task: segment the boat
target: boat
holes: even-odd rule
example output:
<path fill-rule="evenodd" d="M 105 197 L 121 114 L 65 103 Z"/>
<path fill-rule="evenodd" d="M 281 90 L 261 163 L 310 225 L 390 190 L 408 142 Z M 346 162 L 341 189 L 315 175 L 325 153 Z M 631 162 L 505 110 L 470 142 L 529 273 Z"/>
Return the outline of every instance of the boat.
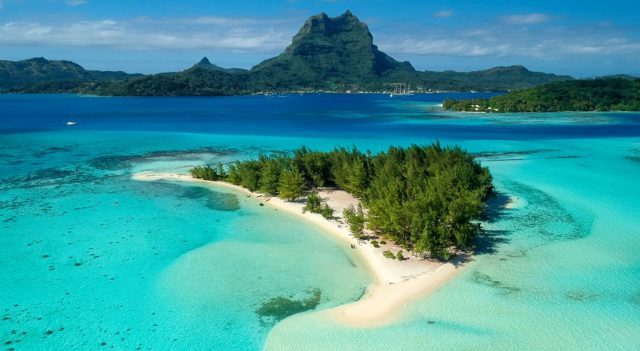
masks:
<path fill-rule="evenodd" d="M 69 121 L 65 123 L 67 124 L 65 125 L 70 126 L 75 126 L 77 123 L 74 121 Z"/>
<path fill-rule="evenodd" d="M 413 91 L 411 91 L 411 88 L 410 84 L 400 83 L 392 83 L 394 87 L 393 92 L 390 93 L 389 97 L 394 97 L 394 95 L 402 96 L 403 95 L 413 95 Z"/>

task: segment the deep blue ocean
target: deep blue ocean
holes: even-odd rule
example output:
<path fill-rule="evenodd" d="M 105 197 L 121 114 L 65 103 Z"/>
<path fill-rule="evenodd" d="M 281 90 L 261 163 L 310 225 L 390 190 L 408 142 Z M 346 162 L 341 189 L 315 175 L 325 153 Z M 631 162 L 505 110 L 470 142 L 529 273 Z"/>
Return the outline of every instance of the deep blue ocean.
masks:
<path fill-rule="evenodd" d="M 483 97 L 491 94 L 437 94 L 400 96 L 345 94 L 271 96 L 155 98 L 54 95 L 0 95 L 0 348 L 4 350 L 380 350 L 640 350 L 640 113 L 469 114 L 441 111 L 444 98 Z M 359 299 L 372 279 L 354 254 L 307 222 L 260 206 L 256 201 L 223 189 L 168 182 L 137 182 L 130 177 L 138 171 L 185 172 L 194 165 L 230 161 L 275 152 L 288 152 L 303 145 L 322 150 L 354 145 L 363 150 L 380 151 L 392 145 L 427 144 L 437 141 L 463 145 L 493 172 L 500 199 L 518 199 L 483 224 L 487 232 L 478 240 L 478 256 L 460 275 L 441 290 L 408 306 L 399 323 L 383 327 L 363 329 L 341 326 L 315 312 Z M 321 291 L 321 303 L 315 310 L 282 319 L 266 317 L 257 312 L 263 303 L 277 297 L 306 298 L 314 291 Z"/>
<path fill-rule="evenodd" d="M 613 114 L 618 122 L 614 125 L 595 123 L 575 123 L 568 126 L 562 123 L 526 123 L 529 118 L 519 123 L 509 118 L 489 119 L 490 123 L 460 123 L 459 119 L 442 113 L 426 113 L 447 98 L 487 97 L 495 94 L 460 94 L 431 94 L 388 97 L 384 95 L 350 94 L 290 95 L 222 97 L 181 97 L 167 98 L 145 97 L 80 97 L 69 95 L 7 95 L 2 97 L 3 117 L 2 133 L 66 130 L 64 122 L 71 120 L 78 121 L 77 130 L 186 132 L 193 133 L 323 137 L 330 136 L 349 138 L 378 137 L 385 134 L 442 139 L 501 139 L 516 140 L 562 138 L 638 136 L 638 114 Z M 578 116 L 586 122 L 590 122 L 590 118 L 601 119 L 611 114 L 562 114 L 564 119 Z M 438 118 L 437 128 L 427 121 Z"/>

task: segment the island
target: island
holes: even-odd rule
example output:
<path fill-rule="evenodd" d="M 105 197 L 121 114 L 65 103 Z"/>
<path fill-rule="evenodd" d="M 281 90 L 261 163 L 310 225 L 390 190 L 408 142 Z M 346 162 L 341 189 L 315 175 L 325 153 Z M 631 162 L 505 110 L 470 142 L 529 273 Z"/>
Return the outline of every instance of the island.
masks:
<path fill-rule="evenodd" d="M 550 112 L 573 111 L 640 111 L 640 79 L 629 77 L 612 77 L 604 78 L 555 82 L 536 87 L 511 92 L 505 95 L 497 96 L 488 99 L 444 100 L 443 109 L 456 111 L 501 113 L 510 112 Z"/>
<path fill-rule="evenodd" d="M 444 147 L 437 143 L 425 146 L 392 147 L 375 155 L 352 148 L 337 148 L 328 152 L 313 151 L 303 146 L 289 154 L 262 155 L 256 159 L 241 160 L 226 164 L 196 166 L 190 169 L 190 174 L 136 173 L 132 179 L 143 181 L 164 180 L 195 182 L 210 184 L 243 194 L 258 201 L 260 206 L 269 206 L 304 218 L 346 243 L 360 255 L 376 280 L 362 299 L 356 302 L 326 311 L 333 319 L 349 325 L 364 326 L 382 325 L 393 321 L 406 303 L 438 289 L 457 274 L 462 266 L 472 256 L 474 239 L 482 229 L 479 220 L 493 191 L 492 177 L 488 169 L 475 160 L 473 155 L 458 147 Z"/>
<path fill-rule="evenodd" d="M 71 93 L 112 96 L 221 96 L 294 92 L 298 93 L 323 92 L 383 92 L 422 93 L 446 91 L 500 91 L 525 88 L 556 81 L 571 80 L 571 76 L 534 72 L 520 65 L 493 68 L 469 72 L 416 70 L 411 63 L 398 61 L 382 51 L 375 45 L 367 24 L 363 23 L 348 10 L 342 15 L 332 18 L 323 13 L 309 17 L 281 54 L 257 64 L 250 69 L 223 68 L 210 62 L 206 57 L 184 71 L 146 75 L 126 74 L 122 72 L 89 71 L 70 61 L 51 61 L 41 58 L 18 61 L 0 61 L 0 92 L 17 93 Z"/>

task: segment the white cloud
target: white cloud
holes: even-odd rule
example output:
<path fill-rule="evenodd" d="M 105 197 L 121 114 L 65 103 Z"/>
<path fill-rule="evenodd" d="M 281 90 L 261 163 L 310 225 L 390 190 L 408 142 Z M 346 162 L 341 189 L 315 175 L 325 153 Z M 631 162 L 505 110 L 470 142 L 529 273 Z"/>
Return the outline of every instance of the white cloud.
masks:
<path fill-rule="evenodd" d="M 87 0 L 65 0 L 66 5 L 75 6 L 83 5 L 87 3 Z"/>
<path fill-rule="evenodd" d="M 33 47 L 40 51 L 39 47 L 72 48 L 111 48 L 121 50 L 160 50 L 164 51 L 195 50 L 224 53 L 263 53 L 271 55 L 281 51 L 287 46 L 299 27 L 299 18 L 276 19 L 272 18 L 251 18 L 201 16 L 177 18 L 159 18 L 141 17 L 132 19 L 58 22 L 54 23 L 16 21 L 0 23 L 0 47 Z M 454 57 L 514 57 L 553 60 L 569 57 L 640 56 L 640 37 L 638 29 L 612 26 L 605 27 L 589 25 L 566 27 L 555 23 L 542 26 L 513 26 L 514 21 L 508 22 L 502 20 L 475 26 L 447 27 L 440 25 L 401 28 L 385 26 L 373 29 L 374 40 L 382 50 L 392 55 L 408 55 Z M 533 19 L 524 20 L 520 18 L 518 23 L 532 23 Z"/>
<path fill-rule="evenodd" d="M 505 23 L 517 25 L 536 24 L 546 22 L 550 20 L 550 18 L 548 15 L 541 13 L 533 13 L 531 14 L 521 14 L 517 15 L 505 16 L 502 18 Z"/>
<path fill-rule="evenodd" d="M 484 56 L 490 53 L 490 49 L 480 44 L 476 44 L 462 40 L 453 40 L 442 38 L 434 38 L 429 40 L 406 39 L 399 42 L 392 47 L 386 46 L 383 47 L 388 48 L 394 52 L 406 54 L 433 55 L 477 56 Z"/>
<path fill-rule="evenodd" d="M 417 31 L 404 31 L 404 33 L 421 33 L 419 34 L 407 34 L 403 39 L 392 34 L 379 40 L 380 49 L 394 55 L 446 56 L 457 57 L 512 57 L 533 58 L 545 60 L 556 60 L 568 57 L 590 57 L 614 55 L 635 56 L 640 55 L 640 38 L 620 28 L 603 29 L 590 26 L 565 28 L 566 27 L 532 28 L 525 27 L 514 29 L 508 24 L 496 24 L 473 28 L 466 28 L 457 30 L 434 27 Z"/>
<path fill-rule="evenodd" d="M 95 21 L 80 21 L 68 23 L 46 24 L 35 22 L 7 22 L 0 25 L 0 46 L 25 46 L 29 45 L 42 46 L 75 47 L 111 47 L 120 49 L 137 50 L 159 49 L 168 50 L 199 49 L 242 52 L 271 52 L 283 50 L 295 31 L 274 26 L 265 26 L 262 21 L 253 22 L 249 19 L 241 19 L 210 17 L 156 20 L 147 18 L 140 18 L 128 21 L 101 20 Z"/>
<path fill-rule="evenodd" d="M 265 26 L 278 26 L 290 24 L 299 24 L 299 21 L 292 21 L 292 19 L 251 18 L 235 17 L 209 16 L 197 16 L 195 17 L 173 18 L 159 18 L 139 17 L 135 19 L 135 22 L 151 25 L 176 26 L 220 26 L 225 27 L 252 26 L 256 26 L 260 25 Z"/>
<path fill-rule="evenodd" d="M 434 12 L 433 17 L 438 18 L 445 18 L 453 16 L 454 12 L 449 10 L 444 10 L 442 11 Z"/>

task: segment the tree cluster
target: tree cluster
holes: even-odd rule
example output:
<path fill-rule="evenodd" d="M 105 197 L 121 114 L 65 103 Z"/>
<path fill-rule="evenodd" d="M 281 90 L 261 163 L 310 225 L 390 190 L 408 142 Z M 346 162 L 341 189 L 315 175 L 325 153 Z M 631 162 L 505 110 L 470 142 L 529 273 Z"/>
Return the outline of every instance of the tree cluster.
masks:
<path fill-rule="evenodd" d="M 194 168 L 193 175 L 197 178 L 217 180 L 221 179 L 244 187 L 252 191 L 259 191 L 284 198 L 290 201 L 300 198 L 306 190 L 327 186 L 340 188 L 359 198 L 364 207 L 350 207 L 343 213 L 356 237 L 362 237 L 365 225 L 376 234 L 384 236 L 417 253 L 428 253 L 435 257 L 449 259 L 450 247 L 468 247 L 481 228 L 476 221 L 483 211 L 486 199 L 493 191 L 492 178 L 487 168 L 483 167 L 467 152 L 458 147 L 444 147 L 437 143 L 427 146 L 393 147 L 376 155 L 361 152 L 355 148 L 337 148 L 329 152 L 312 151 L 304 147 L 296 150 L 290 155 L 262 156 L 255 160 L 237 161 L 227 166 L 226 170 L 218 171 L 206 167 Z M 314 212 L 330 211 L 326 217 L 333 216 L 333 210 L 327 210 L 318 195 L 313 192 L 308 197 L 307 210 Z"/>
<path fill-rule="evenodd" d="M 209 165 L 201 166 L 196 166 L 190 169 L 190 172 L 193 178 L 215 181 L 219 181 L 226 178 L 226 174 L 222 164 L 218 164 L 217 168 L 213 168 Z"/>
<path fill-rule="evenodd" d="M 303 212 L 310 211 L 308 212 L 321 214 L 324 218 L 329 219 L 333 218 L 334 211 L 327 203 L 322 200 L 317 191 L 311 191 L 307 197 L 306 203 L 303 209 Z"/>
<path fill-rule="evenodd" d="M 459 100 L 446 100 L 443 105 L 444 109 L 460 111 L 501 112 L 547 112 L 570 111 L 640 111 L 640 79 L 620 78 L 601 78 L 595 79 L 556 82 L 528 89 L 516 91 L 508 94 L 487 99 Z"/>

